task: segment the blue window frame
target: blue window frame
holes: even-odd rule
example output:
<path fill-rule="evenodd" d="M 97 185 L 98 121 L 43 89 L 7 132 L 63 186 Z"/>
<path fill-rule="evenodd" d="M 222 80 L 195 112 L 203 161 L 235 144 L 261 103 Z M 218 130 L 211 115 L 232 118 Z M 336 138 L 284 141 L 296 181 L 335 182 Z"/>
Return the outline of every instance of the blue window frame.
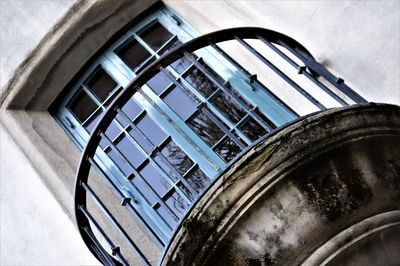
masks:
<path fill-rule="evenodd" d="M 235 157 L 243 152 L 262 136 L 273 129 L 294 119 L 296 115 L 285 107 L 280 105 L 263 90 L 254 90 L 236 68 L 214 51 L 203 49 L 183 58 L 158 73 L 129 100 L 110 125 L 103 136 L 95 157 L 96 163 L 107 175 L 113 183 L 127 193 L 127 197 L 136 199 L 138 211 L 161 240 L 166 243 L 180 220 L 193 202 Z M 104 111 L 119 91 L 130 83 L 140 71 L 163 54 L 182 43 L 191 39 L 197 34 L 185 22 L 167 8 L 162 7 L 141 20 L 110 46 L 91 64 L 62 98 L 58 100 L 54 115 L 62 126 L 80 148 L 84 148 L 91 132 Z"/>

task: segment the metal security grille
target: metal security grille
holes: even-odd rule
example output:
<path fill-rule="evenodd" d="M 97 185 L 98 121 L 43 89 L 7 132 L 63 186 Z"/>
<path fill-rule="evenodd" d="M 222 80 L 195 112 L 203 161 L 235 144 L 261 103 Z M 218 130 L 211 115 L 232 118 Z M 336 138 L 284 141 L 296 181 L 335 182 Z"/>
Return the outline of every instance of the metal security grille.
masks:
<path fill-rule="evenodd" d="M 340 106 L 366 101 L 347 86 L 342 79 L 336 77 L 316 62 L 307 50 L 296 41 L 282 34 L 259 28 L 241 28 L 219 31 L 191 40 L 187 26 L 167 10 L 163 9 L 151 14 L 109 47 L 81 77 L 67 96 L 59 104 L 56 115 L 62 125 L 80 147 L 84 149 L 80 166 L 77 175 L 75 198 L 77 220 L 82 236 L 90 249 L 105 264 L 128 264 L 126 257 L 115 242 L 93 216 L 86 203 L 90 199 L 143 263 L 150 264 L 143 248 L 134 241 L 89 182 L 89 170 L 94 168 L 128 211 L 147 228 L 161 246 L 167 245 L 172 234 L 193 204 L 221 173 L 238 158 L 267 136 L 271 132 L 307 113 L 324 110 L 328 107 Z M 307 81 L 298 81 L 286 71 L 288 66 Z M 288 64 L 284 67 L 275 63 L 277 57 L 281 63 Z M 278 85 L 274 92 L 268 83 Z"/>

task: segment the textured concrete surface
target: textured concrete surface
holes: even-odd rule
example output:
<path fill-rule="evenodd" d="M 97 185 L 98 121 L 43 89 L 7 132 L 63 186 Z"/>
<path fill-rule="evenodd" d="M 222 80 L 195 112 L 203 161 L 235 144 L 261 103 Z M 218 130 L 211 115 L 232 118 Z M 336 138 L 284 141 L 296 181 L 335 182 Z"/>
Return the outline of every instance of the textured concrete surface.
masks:
<path fill-rule="evenodd" d="M 40 178 L 22 153 L 2 127 L 0 133 L 0 156 L 1 160 L 0 169 L 0 251 L 0 265 L 100 265 L 85 246 L 77 230 L 46 187 L 42 183 Z"/>
<path fill-rule="evenodd" d="M 42 182 L 40 177 L 23 154 L 16 144 L 0 124 L 0 205 L 0 265 L 98 265 L 99 263 L 86 248 L 73 224 L 59 204 L 55 201 L 54 196 Z M 52 27 L 69 9 L 75 1 L 69 0 L 58 1 L 46 0 L 23 1 L 1 0 L 0 5 L 0 82 L 1 92 L 20 64 L 26 59 Z"/>
<path fill-rule="evenodd" d="M 5 85 L 12 76 L 17 68 L 29 55 L 36 47 L 51 28 L 69 9 L 76 1 L 74 0 L 37 0 L 33 1 L 29 0 L 2 0 L 0 3 L 0 64 L 1 73 L 0 86 L 3 89 Z"/>

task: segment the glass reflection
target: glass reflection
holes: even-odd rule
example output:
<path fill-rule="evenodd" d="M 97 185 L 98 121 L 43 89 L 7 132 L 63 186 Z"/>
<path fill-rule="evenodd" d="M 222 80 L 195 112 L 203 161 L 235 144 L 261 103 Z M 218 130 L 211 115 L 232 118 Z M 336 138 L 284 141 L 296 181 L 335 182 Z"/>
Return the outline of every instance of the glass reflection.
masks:
<path fill-rule="evenodd" d="M 201 192 L 206 188 L 210 181 L 206 175 L 200 169 L 196 169 L 192 174 L 187 177 L 187 180 L 192 187 L 199 193 Z"/>
<path fill-rule="evenodd" d="M 267 131 L 257 122 L 252 118 L 250 118 L 239 128 L 251 141 L 255 141 L 266 134 L 267 134 Z"/>
<path fill-rule="evenodd" d="M 175 142 L 171 140 L 162 150 L 161 153 L 177 171 L 182 175 L 184 175 L 193 165 L 193 163 L 191 159 L 179 148 Z"/>
<path fill-rule="evenodd" d="M 96 103 L 87 95 L 85 91 L 81 90 L 79 90 L 79 91 L 75 97 L 68 103 L 68 108 L 74 115 L 80 123 L 83 123 L 97 108 L 98 107 Z"/>
<path fill-rule="evenodd" d="M 178 218 L 182 218 L 183 215 L 188 207 L 188 205 L 175 191 L 166 201 L 165 203 L 171 208 L 178 217 Z"/>
<path fill-rule="evenodd" d="M 172 36 L 172 34 L 160 24 L 161 23 L 156 22 L 141 33 L 138 35 L 154 50 L 152 51 L 156 51 L 164 45 Z"/>
<path fill-rule="evenodd" d="M 159 95 L 160 94 L 172 83 L 170 79 L 162 72 L 158 72 L 155 76 L 148 81 L 147 84 L 155 93 Z"/>
<path fill-rule="evenodd" d="M 188 125 L 211 147 L 221 139 L 224 135 L 223 131 L 202 111 L 198 111 L 200 112 L 197 114 L 188 121 Z"/>
<path fill-rule="evenodd" d="M 213 102 L 216 107 L 223 113 L 223 115 L 235 124 L 239 122 L 245 115 L 246 114 L 245 110 L 237 106 L 231 99 L 231 98 L 224 93 L 221 93 Z"/>
<path fill-rule="evenodd" d="M 185 80 L 198 91 L 199 91 L 202 96 L 206 98 L 208 98 L 213 92 L 217 90 L 217 87 L 199 70 L 195 68 L 191 70 L 189 75 L 185 77 Z"/>
<path fill-rule="evenodd" d="M 141 176 L 147 181 L 147 182 L 156 192 L 160 197 L 163 197 L 168 191 L 172 186 L 171 185 L 152 165 L 148 164 L 140 171 Z"/>
<path fill-rule="evenodd" d="M 116 146 L 134 168 L 137 168 L 145 159 L 145 158 L 141 152 L 133 145 L 127 137 L 123 137 L 116 145 Z"/>
<path fill-rule="evenodd" d="M 226 162 L 228 162 L 235 158 L 241 151 L 241 149 L 232 139 L 228 138 L 226 138 L 226 140 L 215 150 L 220 157 Z"/>
<path fill-rule="evenodd" d="M 156 210 L 165 221 L 171 228 L 175 228 L 177 224 L 178 220 L 178 218 L 173 215 L 168 209 L 163 206 L 158 207 Z"/>
<path fill-rule="evenodd" d="M 131 38 L 123 44 L 123 45 L 116 49 L 115 53 L 133 70 L 143 64 L 145 60 L 151 56 L 151 55 L 142 45 L 138 43 L 135 39 Z"/>
<path fill-rule="evenodd" d="M 180 89 L 180 88 L 177 87 L 173 89 L 164 97 L 164 102 L 170 107 L 171 107 L 180 118 L 185 121 L 188 118 L 197 110 L 197 105 L 192 97 L 190 96 L 185 92 Z"/>

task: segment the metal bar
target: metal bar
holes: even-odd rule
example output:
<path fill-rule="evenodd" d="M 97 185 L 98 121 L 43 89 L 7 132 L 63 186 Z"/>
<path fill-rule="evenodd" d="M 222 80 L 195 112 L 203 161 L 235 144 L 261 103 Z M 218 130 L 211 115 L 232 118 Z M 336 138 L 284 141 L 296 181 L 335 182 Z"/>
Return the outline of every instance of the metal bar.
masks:
<path fill-rule="evenodd" d="M 205 112 L 210 119 L 219 127 L 220 127 L 223 132 L 227 135 L 228 135 L 243 149 L 246 147 L 231 133 L 230 132 L 219 120 L 214 117 L 214 113 L 213 115 L 207 108 L 203 108 L 202 110 L 206 110 Z M 160 71 L 161 71 L 172 81 L 175 86 L 179 88 L 185 92 L 186 90 L 186 88 L 180 83 L 175 79 L 169 71 L 162 67 L 160 67 Z M 213 93 L 213 94 L 217 93 L 217 91 Z"/>
<path fill-rule="evenodd" d="M 189 190 L 191 192 L 196 194 L 195 190 L 194 189 L 180 173 L 171 164 L 160 151 L 156 151 L 156 155 L 160 157 L 165 164 L 176 174 L 178 178 Z M 154 150 L 156 148 L 147 137 L 142 132 L 136 125 L 132 123 L 125 113 L 124 113 L 122 109 L 118 109 L 117 112 L 123 116 L 129 121 L 129 125 L 130 125 L 132 129 L 148 142 L 147 144 Z"/>
<path fill-rule="evenodd" d="M 245 104 L 243 103 L 233 95 L 227 87 L 215 78 L 213 76 L 205 67 L 194 59 L 188 52 L 184 52 L 185 57 L 189 59 L 196 67 L 198 69 L 204 74 L 216 85 L 222 90 L 240 107 L 257 121 L 258 121 L 260 125 L 264 127 L 267 131 L 270 131 L 274 129 L 269 126 L 271 125 L 265 124 L 265 123 L 259 116 L 247 108 Z"/>
<path fill-rule="evenodd" d="M 101 201 L 94 191 L 91 188 L 88 184 L 84 183 L 82 183 L 82 185 L 86 191 L 90 194 L 92 198 L 102 211 L 116 228 L 119 232 L 130 245 L 134 251 L 143 261 L 146 265 L 150 265 L 150 263 L 145 256 L 134 242 L 114 217 L 111 213 Z"/>
<path fill-rule="evenodd" d="M 265 64 L 279 76 L 305 97 L 312 103 L 316 106 L 321 110 L 326 110 L 326 107 L 323 105 L 316 99 L 307 92 L 304 89 L 291 79 L 278 68 L 273 64 L 266 58 L 245 41 L 239 37 L 235 37 L 235 39 L 252 53 Z"/>
<path fill-rule="evenodd" d="M 234 59 L 221 48 L 216 44 L 214 42 L 210 42 L 210 46 L 212 47 L 228 61 L 242 72 L 248 78 L 249 82 L 254 82 L 270 95 L 277 103 L 290 112 L 295 116 L 299 117 L 299 114 L 298 114 L 284 102 L 269 89 L 266 86 L 266 85 L 261 82 L 257 79 L 252 79 L 253 75 L 249 72 L 243 67 Z"/>
<path fill-rule="evenodd" d="M 152 157 L 148 155 L 144 149 L 142 148 L 140 144 L 136 142 L 136 141 L 126 129 L 119 121 L 115 119 L 116 124 L 119 126 L 121 131 L 122 131 L 119 135 L 123 132 L 125 135 L 136 148 L 141 152 L 144 157 L 148 159 L 151 163 L 158 171 L 158 172 L 162 173 L 163 178 L 164 178 L 174 186 L 174 184 L 173 180 L 169 179 L 169 175 L 164 171 Z M 108 137 L 105 133 L 100 133 L 104 137 L 105 137 L 112 146 L 123 158 L 131 167 L 135 172 L 135 174 L 141 176 L 135 169 L 135 168 L 129 161 L 119 150 Z M 185 193 L 178 188 L 177 187 L 177 191 L 188 204 L 192 203 L 191 202 L 189 198 L 184 194 Z M 117 114 L 119 110 L 123 111 L 119 108 L 117 108 Z M 137 130 L 141 132 L 138 128 Z M 141 177 L 144 181 L 145 179 Z"/>
<path fill-rule="evenodd" d="M 142 176 L 135 168 L 130 162 L 119 150 L 108 138 L 107 136 L 102 133 L 101 132 L 102 137 L 105 137 L 110 144 L 110 145 L 114 151 L 115 150 L 121 158 L 131 166 L 133 174 L 138 177 L 140 177 L 150 190 L 155 194 L 157 198 L 161 203 L 161 205 L 169 210 L 173 217 L 179 220 L 179 219 L 169 207 L 169 206 L 164 203 L 161 198 L 151 185 L 148 183 L 146 179 L 142 177 Z M 172 181 L 170 182 L 171 186 L 174 186 L 174 183 Z M 146 198 L 145 195 L 142 194 L 143 197 Z M 165 219 L 161 216 L 159 216 L 163 219 Z M 135 185 L 131 182 L 134 187 Z M 139 189 L 136 190 L 140 191 Z M 171 226 L 170 229 L 172 229 Z M 170 181 L 170 180 L 166 180 L 169 181 Z"/>
<path fill-rule="evenodd" d="M 305 70 L 300 72 L 299 73 L 299 74 L 303 74 L 311 81 L 319 87 L 338 102 L 344 106 L 348 105 L 348 103 L 346 102 L 340 97 L 323 84 L 311 74 Z M 282 57 L 286 61 L 295 68 L 298 69 L 301 67 L 294 61 L 269 41 L 263 37 L 262 36 L 258 36 L 260 40 L 266 44 L 269 48 Z"/>
<path fill-rule="evenodd" d="M 100 175 L 102 178 L 108 185 L 121 201 L 125 199 L 125 196 L 115 184 L 110 180 L 108 176 L 97 164 L 92 158 L 88 158 L 90 163 Z M 165 246 L 165 243 L 152 228 L 145 219 L 142 218 L 142 217 L 133 206 L 131 202 L 129 202 L 125 205 L 134 217 L 140 220 L 143 224 L 152 234 L 151 234 L 157 241 L 161 246 Z"/>
<path fill-rule="evenodd" d="M 149 114 L 154 121 L 159 123 L 163 130 L 170 132 L 170 135 L 176 142 L 187 154 L 191 154 L 193 159 L 201 166 L 202 170 L 206 172 L 207 175 L 215 177 L 218 172 L 221 168 L 225 167 L 226 163 L 214 152 L 210 148 L 207 144 L 203 142 L 201 138 L 170 108 L 168 106 L 165 102 L 160 100 L 158 96 L 149 88 L 144 88 L 146 91 L 139 90 L 139 93 L 142 98 L 141 101 L 153 106 L 156 112 Z"/>
<path fill-rule="evenodd" d="M 229 130 L 235 129 L 236 127 L 231 121 L 223 116 L 217 108 L 212 105 L 211 101 L 222 93 L 222 90 L 218 89 L 211 94 L 208 98 L 203 97 L 202 95 L 198 95 L 198 91 L 190 84 L 180 75 L 178 78 L 181 79 L 182 83 L 178 82 L 175 78 L 173 74 L 168 70 L 166 68 L 160 67 L 160 70 L 172 81 L 174 85 L 182 90 L 186 93 L 190 94 L 190 96 L 195 98 L 196 102 L 200 105 L 207 104 L 210 109 L 212 109 L 213 113 L 220 119 L 228 126 Z M 240 132 L 239 132 L 238 132 L 244 140 L 247 137 Z M 245 141 L 250 145 L 252 141 Z M 190 119 L 191 115 L 185 122 Z M 225 132 L 224 128 L 221 129 Z M 186 83 L 186 86 L 182 85 Z"/>
<path fill-rule="evenodd" d="M 316 62 L 304 47 L 294 40 L 284 35 L 268 30 L 257 28 L 235 28 L 207 34 L 186 43 L 159 57 L 153 54 L 158 59 L 148 65 L 143 72 L 139 73 L 131 83 L 125 87 L 111 103 L 104 112 L 104 116 L 93 131 L 83 153 L 79 169 L 77 175 L 75 208 L 81 214 L 80 208 L 86 204 L 86 192 L 82 194 L 81 182 L 86 182 L 90 168 L 89 161 L 96 168 L 120 197 L 124 197 L 123 193 L 117 185 L 124 182 L 118 180 L 115 176 L 107 177 L 106 173 L 102 170 L 103 163 L 99 161 L 99 166 L 93 159 L 100 140 L 100 133 L 105 131 L 115 117 L 117 109 L 122 107 L 135 93 L 140 88 L 159 71 L 160 66 L 168 66 L 184 55 L 187 56 L 192 52 L 205 47 L 212 43 L 216 43 L 236 39 L 256 38 L 258 36 L 264 36 L 273 43 L 283 43 L 288 45 L 294 51 L 300 54 L 299 58 L 312 70 L 318 73 L 336 86 L 352 99 L 359 97 L 364 100 L 347 86 Z M 156 215 L 152 221 L 150 216 L 146 213 L 139 213 L 128 201 L 129 210 L 151 231 L 153 236 L 163 245 L 168 242 L 167 232 L 163 232 L 162 227 L 163 221 Z M 178 126 L 183 127 L 187 124 L 182 123 L 178 125 L 168 119 L 168 117 L 176 118 L 173 112 L 166 113 L 161 110 L 162 118 L 169 123 L 166 128 L 176 134 L 177 138 L 180 138 L 176 132 L 185 136 L 185 140 L 179 140 L 190 148 L 184 148 L 190 151 L 197 157 L 199 152 L 194 149 L 197 141 L 201 142 L 197 136 L 190 135 L 190 137 L 183 131 L 176 130 Z M 235 97 L 229 87 L 227 87 L 214 76 L 208 75 L 209 78 L 230 97 L 239 106 L 245 105 L 244 109 L 248 115 L 269 131 L 272 129 L 271 124 L 265 125 L 262 116 L 247 108 L 242 99 Z M 213 158 L 214 153 L 208 152 L 207 147 L 201 146 L 202 150 L 201 154 L 205 159 L 200 158 L 196 161 L 201 162 L 202 170 L 211 176 L 214 170 L 211 171 L 210 165 L 217 170 L 221 168 L 216 167 L 226 165 L 222 162 Z M 81 233 L 88 224 L 87 220 L 83 215 L 77 213 L 77 221 Z M 276 98 L 277 105 L 283 106 L 282 111 L 291 110 L 267 89 L 265 90 L 272 99 L 271 102 Z M 203 65 L 195 60 L 196 67 L 207 76 L 208 71 Z M 95 236 L 92 234 L 93 239 L 89 240 L 86 236 L 82 237 L 89 246 L 96 242 Z M 243 71 L 243 73 L 247 74 L 248 78 L 260 86 L 264 85 L 249 75 L 250 73 Z M 240 70 L 235 61 L 229 61 L 229 57 L 224 57 Z M 147 98 L 140 93 L 140 100 L 147 101 Z M 128 186 L 135 193 L 139 193 L 135 187 Z M 152 208 L 147 206 L 143 207 L 146 211 Z M 253 146 L 248 146 L 241 154 Z M 162 107 L 167 109 L 163 104 Z M 151 103 L 151 99 L 147 102 Z M 192 171 L 196 167 L 192 167 Z"/>
<path fill-rule="evenodd" d="M 101 227 L 99 225 L 93 217 L 86 209 L 85 207 L 81 205 L 79 208 L 79 209 L 84 215 L 95 227 L 99 232 L 102 236 L 109 246 L 112 251 L 115 252 L 115 256 L 116 256 L 120 259 L 123 264 L 129 266 L 129 264 L 121 253 L 119 247 L 115 246 L 111 240 Z"/>
<path fill-rule="evenodd" d="M 103 249 L 101 245 L 92 232 L 90 228 L 85 226 L 83 229 L 86 234 L 90 239 L 93 242 L 89 245 L 91 246 L 101 262 L 104 264 L 108 265 L 117 266 L 117 264 L 113 260 L 109 254 Z"/>
<path fill-rule="evenodd" d="M 344 83 L 344 81 L 334 75 L 324 67 L 315 60 L 305 53 L 291 47 L 283 40 L 279 40 L 277 43 L 281 45 L 287 49 L 295 55 L 306 64 L 307 68 L 308 67 L 318 74 L 323 77 L 329 82 L 345 94 L 350 98 L 357 103 L 366 103 L 367 101 L 361 96 Z"/>
<path fill-rule="evenodd" d="M 224 133 L 224 134 L 230 138 L 242 149 L 246 148 L 246 146 L 233 134 L 217 119 L 214 116 L 207 108 L 203 108 L 201 109 L 211 120 L 211 121 L 215 123 Z"/>

